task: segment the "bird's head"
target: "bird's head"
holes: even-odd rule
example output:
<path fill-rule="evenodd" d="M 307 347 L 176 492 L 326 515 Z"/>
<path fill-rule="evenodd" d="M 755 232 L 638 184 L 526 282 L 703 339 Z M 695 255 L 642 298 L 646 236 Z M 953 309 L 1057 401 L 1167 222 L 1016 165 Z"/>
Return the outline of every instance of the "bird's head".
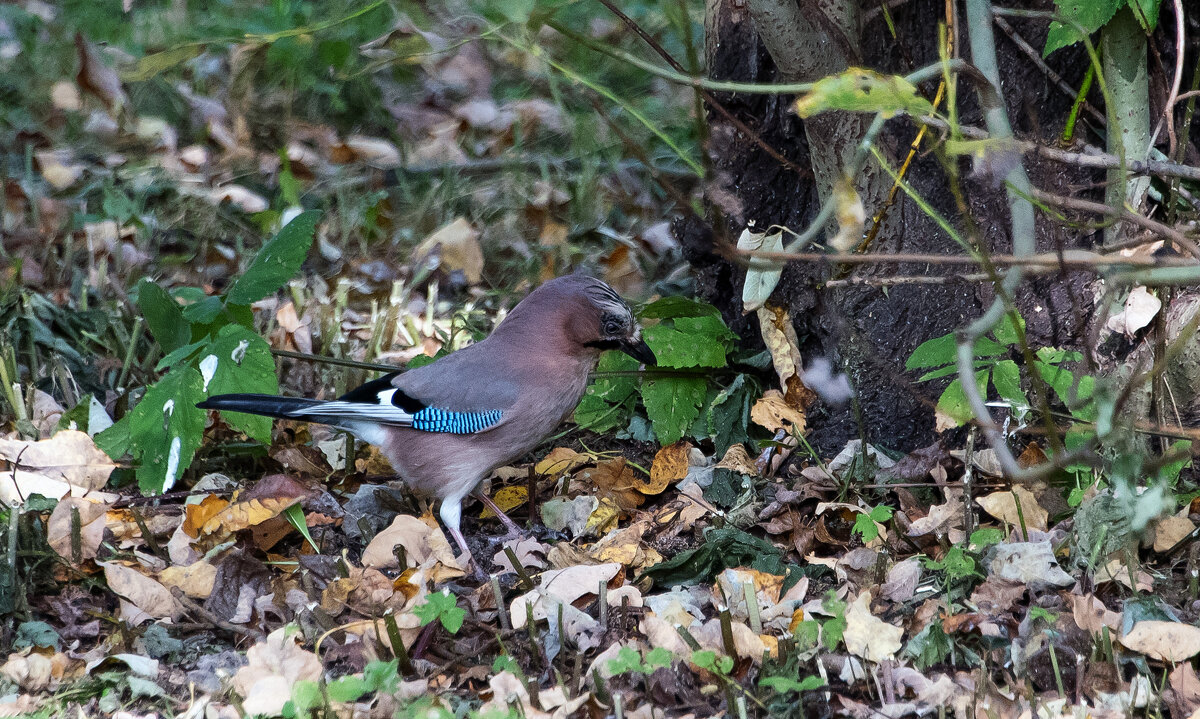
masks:
<path fill-rule="evenodd" d="M 656 364 L 656 358 L 641 336 L 641 329 L 627 303 L 606 283 L 597 279 L 578 274 L 557 278 L 542 285 L 517 306 L 505 322 L 513 321 L 515 315 L 542 313 L 555 317 L 561 324 L 564 338 L 577 352 L 590 354 L 609 349 L 619 350 L 646 364 Z"/>

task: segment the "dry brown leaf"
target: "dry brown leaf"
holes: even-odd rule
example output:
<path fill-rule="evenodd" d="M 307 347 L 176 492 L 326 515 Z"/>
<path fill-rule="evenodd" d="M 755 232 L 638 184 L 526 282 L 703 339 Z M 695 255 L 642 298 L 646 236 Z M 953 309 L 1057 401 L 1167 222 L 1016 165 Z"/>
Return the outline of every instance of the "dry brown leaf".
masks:
<path fill-rule="evenodd" d="M 1121 625 L 1121 614 L 1110 610 L 1097 598 L 1093 595 L 1076 595 L 1071 595 L 1073 618 L 1078 627 L 1092 634 L 1101 634 L 1104 627 L 1108 627 L 1112 633 L 1119 633 Z"/>
<path fill-rule="evenodd" d="M 1147 326 L 1159 312 L 1162 306 L 1161 300 L 1147 290 L 1145 286 L 1138 285 L 1132 289 L 1126 299 L 1123 309 L 1110 317 L 1106 325 L 1107 329 L 1113 332 L 1121 333 L 1132 339 L 1138 331 Z"/>
<path fill-rule="evenodd" d="M 264 497 L 234 503 L 226 507 L 207 521 L 201 528 L 202 535 L 210 535 L 219 531 L 223 534 L 229 534 L 261 524 L 279 515 L 287 509 L 301 501 L 302 497 Z"/>
<path fill-rule="evenodd" d="M 447 273 L 461 271 L 467 282 L 474 285 L 481 281 L 484 262 L 482 250 L 478 240 L 480 233 L 464 218 L 460 217 L 431 234 L 415 248 L 412 254 L 412 264 L 417 267 L 436 257 L 437 266 Z"/>
<path fill-rule="evenodd" d="M 594 467 L 584 469 L 575 476 L 576 482 L 583 482 L 597 489 L 595 493 L 601 500 L 610 499 L 624 514 L 640 506 L 645 500 L 645 496 L 636 488 L 643 485 L 622 456 L 617 458 L 600 462 Z M 593 524 L 589 519 L 589 525 Z"/>
<path fill-rule="evenodd" d="M 544 458 L 535 465 L 534 470 L 537 474 L 551 478 L 570 472 L 579 467 L 590 463 L 595 460 L 595 455 L 579 453 L 572 449 L 564 447 L 555 447 Z"/>
<path fill-rule="evenodd" d="M 493 562 L 501 572 L 516 572 L 504 548 L 511 548 L 522 567 L 540 570 L 546 567 L 546 555 L 550 547 L 531 537 L 508 540 L 493 557 Z"/>
<path fill-rule="evenodd" d="M 932 534 L 936 536 L 946 536 L 950 538 L 956 531 L 960 536 L 963 532 L 964 513 L 963 502 L 956 500 L 952 500 L 940 505 L 934 505 L 929 508 L 927 515 L 912 522 L 908 530 L 908 536 L 917 537 Z M 952 542 L 958 541 L 952 538 Z"/>
<path fill-rule="evenodd" d="M 439 577 L 450 578 L 463 575 L 465 568 L 455 556 L 445 536 L 432 518 L 427 522 L 422 519 L 408 515 L 398 515 L 389 526 L 375 536 L 363 552 L 362 563 L 364 567 L 383 569 L 398 567 L 395 548 L 398 544 L 404 547 L 406 560 L 409 566 L 426 568 Z"/>
<path fill-rule="evenodd" d="M 292 688 L 299 681 L 319 681 L 324 670 L 318 657 L 297 644 L 298 634 L 294 634 L 291 628 L 286 626 L 271 633 L 266 640 L 251 647 L 246 654 L 247 664 L 239 669 L 233 679 L 233 687 L 243 698 L 243 711 L 248 715 L 278 716 L 292 696 Z"/>
<path fill-rule="evenodd" d="M 772 357 L 773 364 L 780 381 L 780 385 L 787 404 L 803 412 L 815 398 L 815 393 L 805 386 L 801 378 L 802 361 L 798 346 L 798 340 L 793 323 L 787 309 L 772 305 L 767 305 L 756 310 L 762 337 Z"/>
<path fill-rule="evenodd" d="M 133 568 L 117 562 L 102 562 L 98 563 L 104 570 L 106 582 L 111 590 L 149 617 L 158 618 L 177 618 L 180 609 L 170 591 L 158 581 Z"/>
<path fill-rule="evenodd" d="M 758 475 L 758 470 L 753 459 L 749 455 L 744 445 L 737 443 L 730 446 L 721 461 L 717 463 L 716 468 L 728 469 L 743 474 L 754 476 Z"/>
<path fill-rule="evenodd" d="M 1159 519 L 1153 525 L 1153 551 L 1162 553 L 1169 550 L 1195 530 L 1195 525 L 1186 516 L 1170 515 Z"/>
<path fill-rule="evenodd" d="M 902 646 L 903 629 L 883 621 L 872 614 L 870 609 L 871 595 L 870 591 L 864 591 L 847 607 L 845 616 L 846 624 L 843 637 L 849 653 L 872 662 L 878 662 L 888 659 L 892 659 Z"/>
<path fill-rule="evenodd" d="M 393 143 L 385 139 L 359 135 L 351 135 L 342 143 L 334 148 L 332 158 L 334 162 L 341 163 L 357 161 L 384 169 L 391 169 L 402 165 L 402 155 Z"/>
<path fill-rule="evenodd" d="M 188 596 L 195 599 L 207 599 L 211 593 L 214 585 L 217 573 L 216 567 L 207 561 L 201 560 L 186 566 L 173 566 L 163 569 L 158 576 L 159 581 L 168 588 L 179 588 Z"/>
<path fill-rule="evenodd" d="M 47 541 L 56 552 L 69 562 L 73 562 L 73 534 L 72 527 L 76 510 L 78 513 L 79 537 L 79 558 L 81 562 L 95 558 L 103 537 L 109 505 L 86 498 L 78 497 L 66 497 L 58 502 L 47 523 Z"/>
<path fill-rule="evenodd" d="M 648 495 L 656 495 L 661 493 L 672 483 L 680 480 L 687 476 L 689 465 L 689 455 L 692 445 L 683 439 L 659 450 L 654 457 L 650 472 L 650 482 L 636 487 L 639 492 Z"/>
<path fill-rule="evenodd" d="M 61 482 L 71 486 L 56 494 L 52 488 L 36 492 L 48 497 L 60 498 L 70 491 L 76 493 L 97 490 L 104 486 L 116 465 L 106 454 L 97 447 L 91 437 L 86 433 L 75 430 L 64 430 L 55 434 L 52 438 L 33 442 L 13 439 L 0 439 L 0 459 L 15 464 L 18 469 L 39 474 L 51 482 Z M 0 484 L 0 495 L 11 504 L 24 502 L 19 496 L 11 502 L 6 493 L 12 487 L 10 471 L 0 473 L 9 476 L 10 481 Z"/>
<path fill-rule="evenodd" d="M 102 100 L 111 112 L 118 114 L 127 103 L 128 99 L 118 74 L 115 70 L 104 63 L 96 49 L 81 33 L 77 32 L 74 39 L 79 65 L 76 81 L 80 88 Z"/>
<path fill-rule="evenodd" d="M 785 430 L 790 432 L 803 433 L 806 425 L 804 412 L 788 404 L 783 395 L 777 390 L 768 390 L 753 406 L 751 410 L 751 418 L 753 422 L 772 431 Z"/>
<path fill-rule="evenodd" d="M 80 162 L 74 161 L 69 150 L 46 150 L 35 153 L 35 160 L 39 172 L 46 181 L 56 190 L 64 190 L 74 185 L 82 176 L 86 169 L 86 165 Z"/>
<path fill-rule="evenodd" d="M 25 652 L 10 654 L 7 660 L 0 669 L 0 674 L 26 691 L 33 692 L 43 692 L 50 688 L 55 682 L 55 668 L 52 659 L 39 652 L 26 650 Z"/>
<path fill-rule="evenodd" d="M 1176 663 L 1188 660 L 1200 652 L 1200 627 L 1178 622 L 1147 620 L 1137 622 L 1128 633 L 1120 638 L 1120 643 L 1126 647 L 1156 660 Z"/>
<path fill-rule="evenodd" d="M 1028 489 L 1021 485 L 1015 485 L 1011 491 L 999 491 L 977 499 L 977 503 L 987 512 L 996 518 L 1013 526 L 1044 531 L 1047 527 L 1048 513 L 1038 502 L 1036 496 Z M 1018 499 L 1020 504 L 1020 510 L 1018 510 Z"/>
<path fill-rule="evenodd" d="M 1105 563 L 1095 572 L 1094 581 L 1098 584 L 1111 581 L 1117 582 L 1128 588 L 1132 588 L 1129 568 L 1118 558 L 1114 558 Z M 1152 592 L 1154 580 L 1152 576 L 1143 570 L 1137 570 L 1133 579 L 1136 583 L 1138 592 Z"/>

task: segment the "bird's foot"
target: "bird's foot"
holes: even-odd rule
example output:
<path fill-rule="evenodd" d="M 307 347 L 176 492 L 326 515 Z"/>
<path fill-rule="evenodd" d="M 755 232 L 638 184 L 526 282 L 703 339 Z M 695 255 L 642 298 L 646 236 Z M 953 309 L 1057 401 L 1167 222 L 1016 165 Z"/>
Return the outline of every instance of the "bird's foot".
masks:
<path fill-rule="evenodd" d="M 483 503 L 490 511 L 496 515 L 509 532 L 504 538 L 504 541 L 524 536 L 524 530 L 510 517 L 489 497 L 482 491 L 476 490 L 472 495 Z"/>

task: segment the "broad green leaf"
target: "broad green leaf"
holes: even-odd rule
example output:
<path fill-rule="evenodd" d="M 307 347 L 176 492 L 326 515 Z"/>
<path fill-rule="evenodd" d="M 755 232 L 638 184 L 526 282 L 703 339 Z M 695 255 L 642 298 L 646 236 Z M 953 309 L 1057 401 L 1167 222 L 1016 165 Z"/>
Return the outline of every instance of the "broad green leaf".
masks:
<path fill-rule="evenodd" d="M 956 357 L 956 341 L 953 334 L 948 334 L 925 341 L 914 350 L 904 365 L 907 370 L 937 367 L 953 363 Z"/>
<path fill-rule="evenodd" d="M 643 334 L 645 341 L 654 353 L 659 367 L 677 369 L 703 367 L 721 367 L 725 365 L 726 357 L 726 349 L 722 340 L 707 334 L 690 334 L 662 324 L 647 328 Z"/>
<path fill-rule="evenodd" d="M 182 310 L 184 318 L 190 322 L 196 324 L 204 325 L 212 323 L 220 314 L 223 308 L 222 298 L 210 296 L 192 304 L 185 306 Z"/>
<path fill-rule="evenodd" d="M 901 112 L 919 116 L 935 113 L 932 104 L 918 93 L 917 88 L 900 76 L 882 74 L 869 69 L 852 67 L 836 75 L 828 76 L 817 81 L 811 91 L 796 101 L 794 107 L 797 114 L 803 119 L 826 111 L 837 110 L 856 112 L 879 112 L 888 117 Z"/>
<path fill-rule="evenodd" d="M 187 344 L 191 339 L 191 327 L 184 317 L 181 308 L 176 302 L 162 287 L 150 280 L 145 280 L 138 284 L 138 297 L 137 302 L 148 327 L 155 339 L 165 352 L 169 353 Z"/>
<path fill-rule="evenodd" d="M 948 376 L 956 375 L 958 371 L 957 364 L 950 364 L 926 373 L 919 377 L 917 381 L 922 382 L 938 379 Z M 995 362 L 976 360 L 973 364 L 974 369 L 982 369 L 992 366 Z"/>
<path fill-rule="evenodd" d="M 996 389 L 999 396 L 1015 407 L 1028 407 L 1028 402 L 1022 390 L 1020 382 L 1020 369 L 1014 360 L 1002 360 L 994 364 L 992 370 L 992 382 Z"/>
<path fill-rule="evenodd" d="M 952 419 L 959 426 L 971 420 L 974 416 L 965 395 L 960 379 L 956 378 L 944 391 L 937 402 L 937 410 L 942 414 Z M 981 393 L 985 393 L 989 374 L 989 370 L 985 369 L 975 372 L 975 382 Z"/>
<path fill-rule="evenodd" d="M 375 689 L 365 678 L 352 675 L 347 675 L 327 683 L 327 693 L 330 700 L 334 702 L 354 702 Z"/>
<path fill-rule="evenodd" d="M 178 363 L 190 357 L 197 351 L 207 345 L 207 338 L 200 341 L 189 343 L 180 347 L 165 355 L 155 366 L 155 371 L 159 372 L 170 369 Z"/>
<path fill-rule="evenodd" d="M 1093 33 L 1109 22 L 1119 9 L 1126 4 L 1126 0 L 1055 0 L 1056 14 L 1067 20 L 1072 20 L 1080 25 L 1089 34 Z M 1056 50 L 1077 43 L 1083 39 L 1071 23 L 1063 23 L 1051 21 L 1045 46 L 1043 50 L 1043 58 Z"/>
<path fill-rule="evenodd" d="M 231 393 L 254 393 L 277 394 L 278 382 L 275 372 L 275 364 L 268 344 L 263 338 L 240 325 L 233 324 L 223 327 L 200 355 L 197 364 L 203 379 L 202 391 L 208 396 Z M 223 412 L 223 417 L 233 427 L 264 443 L 270 443 L 272 418 L 234 412 Z"/>
<path fill-rule="evenodd" d="M 644 381 L 642 394 L 647 413 L 653 425 L 655 434 L 662 445 L 672 444 L 682 438 L 697 416 L 706 393 L 706 380 L 702 378 L 664 378 Z"/>
<path fill-rule="evenodd" d="M 111 426 L 94 436 L 94 440 L 99 448 L 112 459 L 116 460 L 124 456 L 130 449 L 132 441 L 131 432 L 131 414 L 126 414 L 122 419 L 116 422 Z"/>
<path fill-rule="evenodd" d="M 627 421 L 628 412 L 618 405 L 626 405 L 636 389 L 639 378 L 635 376 L 625 376 L 599 377 L 589 386 L 586 393 L 575 410 L 574 421 L 581 426 L 600 433 L 607 432 Z M 597 367 L 597 373 L 634 371 L 638 369 L 638 361 L 624 353 L 613 351 L 602 354 Z"/>
<path fill-rule="evenodd" d="M 282 286 L 298 272 L 312 244 L 316 223 L 320 213 L 316 211 L 306 211 L 294 218 L 263 246 L 243 276 L 237 279 L 228 292 L 227 302 L 239 305 L 249 305 L 269 295 Z"/>
<path fill-rule="evenodd" d="M 672 320 L 674 328 L 686 334 L 697 335 L 712 339 L 721 343 L 727 349 L 732 346 L 732 342 L 737 339 L 737 335 L 730 330 L 719 315 L 707 315 L 699 317 L 680 317 Z"/>
<path fill-rule="evenodd" d="M 700 317 L 708 315 L 714 315 L 719 316 L 719 311 L 712 305 L 680 296 L 669 296 L 658 300 L 646 306 L 639 315 L 644 318 L 666 318 L 689 317 Z"/>
<path fill-rule="evenodd" d="M 138 483 L 143 492 L 153 494 L 164 492 L 171 488 L 190 464 L 196 450 L 200 446 L 205 422 L 205 412 L 194 406 L 205 398 L 201 373 L 192 367 L 182 366 L 173 370 L 147 390 L 142 400 L 130 413 L 130 446 L 133 453 L 141 461 L 137 471 Z"/>
<path fill-rule="evenodd" d="M 751 312 L 763 306 L 769 298 L 779 281 L 783 267 L 783 262 L 753 257 L 749 261 L 742 294 L 743 308 L 744 312 Z M 782 231 L 776 231 L 770 234 L 753 232 L 747 228 L 740 236 L 737 244 L 738 250 L 755 250 L 767 252 L 783 252 Z"/>
<path fill-rule="evenodd" d="M 1018 327 L 1023 333 L 1025 325 L 1024 319 L 1019 314 L 1009 313 L 1002 318 L 993 331 L 993 336 L 1000 344 L 1008 346 L 1019 343 Z"/>

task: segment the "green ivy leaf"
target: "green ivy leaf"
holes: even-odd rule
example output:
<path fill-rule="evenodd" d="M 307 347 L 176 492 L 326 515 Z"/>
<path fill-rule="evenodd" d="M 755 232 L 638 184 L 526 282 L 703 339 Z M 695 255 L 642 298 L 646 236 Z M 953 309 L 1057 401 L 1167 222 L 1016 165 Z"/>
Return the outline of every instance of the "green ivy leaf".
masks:
<path fill-rule="evenodd" d="M 262 337 L 240 325 L 232 324 L 223 327 L 200 355 L 197 365 L 205 381 L 204 390 L 209 396 L 230 393 L 253 393 L 278 394 L 278 384 L 274 361 L 268 344 Z M 272 418 L 234 412 L 222 412 L 229 425 L 266 444 L 271 441 Z"/>
<path fill-rule="evenodd" d="M 956 378 L 947 387 L 939 398 L 937 405 L 937 410 L 956 422 L 956 426 L 960 426 L 973 418 L 974 414 L 968 402 L 960 379 Z M 989 370 L 985 369 L 975 372 L 975 384 L 981 393 L 985 393 L 989 374 Z"/>
<path fill-rule="evenodd" d="M 647 414 L 653 425 L 656 436 L 662 445 L 670 444 L 681 439 L 697 417 L 706 393 L 706 381 L 704 377 L 690 378 L 685 377 L 648 380 L 644 382 L 642 393 Z"/>
<path fill-rule="evenodd" d="M 639 315 L 644 318 L 659 319 L 689 317 L 719 316 L 719 311 L 713 305 L 689 299 L 685 297 L 675 295 L 659 299 L 646 306 Z"/>
<path fill-rule="evenodd" d="M 1017 330 L 1024 332 L 1025 324 L 1024 320 L 1019 314 L 1009 313 L 998 323 L 992 333 L 995 339 L 1000 343 L 1007 346 L 1016 345 L 1019 341 L 1019 335 Z"/>
<path fill-rule="evenodd" d="M 201 373 L 192 367 L 180 366 L 148 388 L 143 398 L 129 414 L 130 449 L 140 462 L 137 472 L 139 486 L 145 494 L 154 494 L 164 492 L 170 489 L 190 464 L 201 442 L 205 421 L 205 412 L 194 406 L 205 398 Z"/>
<path fill-rule="evenodd" d="M 227 294 L 227 302 L 239 305 L 249 305 L 271 294 L 287 282 L 300 268 L 312 244 L 316 222 L 320 214 L 316 211 L 306 211 L 295 217 L 263 246 L 243 276 L 237 279 Z"/>

